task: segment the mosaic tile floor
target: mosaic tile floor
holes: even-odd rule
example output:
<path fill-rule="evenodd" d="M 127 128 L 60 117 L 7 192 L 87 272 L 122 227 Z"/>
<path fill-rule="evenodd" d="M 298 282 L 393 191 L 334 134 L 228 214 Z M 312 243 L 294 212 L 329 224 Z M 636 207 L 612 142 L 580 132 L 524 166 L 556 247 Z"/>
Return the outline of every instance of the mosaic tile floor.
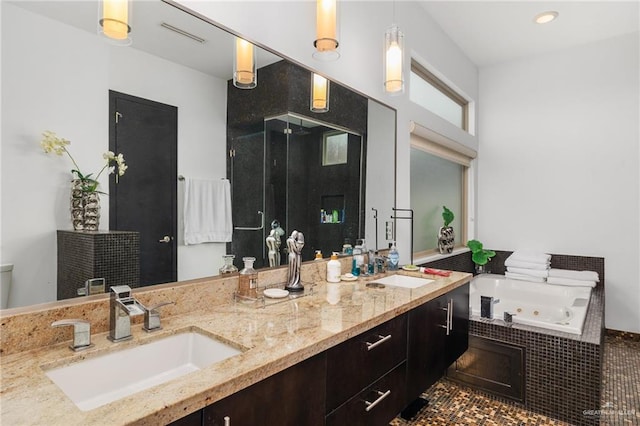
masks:
<path fill-rule="evenodd" d="M 455 383 L 443 378 L 421 395 L 430 401 L 429 405 L 421 410 L 410 422 L 397 417 L 389 425 L 394 426 L 423 426 L 468 425 L 505 426 L 554 425 L 568 426 L 569 424 L 527 410 L 518 405 L 493 398 L 486 394 Z M 599 412 L 592 415 L 600 414 L 601 426 L 623 426 L 640 425 L 640 342 L 616 337 L 606 337 L 603 371 L 603 384 L 602 405 Z"/>

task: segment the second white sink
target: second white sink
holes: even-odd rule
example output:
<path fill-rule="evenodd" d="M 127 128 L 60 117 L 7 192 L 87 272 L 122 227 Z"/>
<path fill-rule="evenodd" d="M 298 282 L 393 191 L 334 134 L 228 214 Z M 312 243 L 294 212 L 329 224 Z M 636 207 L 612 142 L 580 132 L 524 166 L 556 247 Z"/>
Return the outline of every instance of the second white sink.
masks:
<path fill-rule="evenodd" d="M 83 411 L 87 411 L 151 387 L 203 368 L 241 353 L 239 349 L 195 331 L 188 331 L 147 343 L 77 362 L 66 366 L 45 370 L 46 375 Z"/>
<path fill-rule="evenodd" d="M 420 287 L 430 283 L 434 281 L 434 280 L 423 278 L 419 278 L 405 275 L 395 274 L 371 281 L 371 283 L 384 284 L 384 285 L 407 288 L 411 289 Z"/>

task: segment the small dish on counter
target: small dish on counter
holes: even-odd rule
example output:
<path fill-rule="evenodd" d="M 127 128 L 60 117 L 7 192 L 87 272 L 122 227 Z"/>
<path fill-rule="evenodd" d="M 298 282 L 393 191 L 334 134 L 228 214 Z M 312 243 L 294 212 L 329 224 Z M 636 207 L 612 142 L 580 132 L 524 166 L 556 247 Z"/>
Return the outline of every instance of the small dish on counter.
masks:
<path fill-rule="evenodd" d="M 419 270 L 419 266 L 409 264 L 407 265 L 402 266 L 402 269 L 406 271 L 417 271 Z"/>
<path fill-rule="evenodd" d="M 354 281 L 358 279 L 358 277 L 353 275 L 350 273 L 346 274 L 345 274 L 340 277 L 342 281 Z"/>
<path fill-rule="evenodd" d="M 289 295 L 289 291 L 283 289 L 275 288 L 268 288 L 263 291 L 263 293 L 266 297 L 275 299 L 287 297 Z"/>

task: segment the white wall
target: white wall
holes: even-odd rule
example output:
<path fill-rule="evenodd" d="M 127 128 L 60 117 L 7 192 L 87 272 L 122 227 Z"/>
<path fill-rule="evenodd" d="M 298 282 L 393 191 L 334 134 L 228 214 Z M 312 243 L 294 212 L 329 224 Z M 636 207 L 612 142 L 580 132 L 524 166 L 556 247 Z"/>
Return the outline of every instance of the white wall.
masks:
<path fill-rule="evenodd" d="M 555 53 L 480 69 L 480 94 L 482 101 L 479 125 L 480 134 L 478 211 L 479 237 L 488 247 L 509 250 L 526 247 L 553 253 L 604 257 L 606 278 L 606 328 L 640 332 L 640 177 L 639 34 L 635 33 Z"/>
<path fill-rule="evenodd" d="M 1 164 L 2 204 L 0 254 L 2 263 L 14 263 L 14 283 L 9 299 L 10 308 L 56 300 L 56 229 L 70 229 L 69 208 L 69 185 L 71 164 L 68 159 L 44 154 L 39 145 L 42 130 L 51 130 L 72 141 L 70 149 L 83 171 L 97 171 L 102 165 L 102 153 L 108 149 L 108 89 L 178 106 L 179 133 L 178 172 L 192 177 L 213 178 L 225 177 L 226 115 L 226 82 L 151 56 L 131 48 L 114 47 L 92 34 L 44 18 L 2 2 L 2 34 L 13 34 L 2 38 L 2 118 Z M 215 274 L 222 263 L 221 256 L 226 252 L 224 243 L 178 248 L 179 280 Z M 100 229 L 108 228 L 108 199 L 104 196 Z M 101 188 L 109 187 L 105 176 Z M 125 175 L 120 184 L 127 184 Z"/>
<path fill-rule="evenodd" d="M 410 208 L 409 123 L 414 121 L 476 150 L 475 127 L 469 135 L 445 120 L 410 102 L 408 95 L 408 72 L 405 76 L 407 90 L 402 96 L 392 97 L 383 92 L 383 33 L 392 23 L 393 2 L 352 1 L 340 2 L 340 33 L 339 37 L 341 57 L 335 62 L 320 62 L 312 58 L 315 35 L 315 1 L 244 1 L 238 2 L 220 1 L 208 2 L 193 0 L 176 0 L 181 4 L 245 37 L 249 40 L 270 48 L 293 61 L 311 68 L 372 98 L 397 109 L 397 148 L 396 203 L 399 208 Z M 407 66 L 411 56 L 419 60 L 451 85 L 474 102 L 478 99 L 477 68 L 444 33 L 418 3 L 397 1 L 395 5 L 397 23 L 405 34 L 405 62 Z M 409 263 L 410 227 L 408 221 L 399 221 L 397 232 L 398 246 L 402 263 Z M 375 206 L 382 210 L 385 206 Z"/>

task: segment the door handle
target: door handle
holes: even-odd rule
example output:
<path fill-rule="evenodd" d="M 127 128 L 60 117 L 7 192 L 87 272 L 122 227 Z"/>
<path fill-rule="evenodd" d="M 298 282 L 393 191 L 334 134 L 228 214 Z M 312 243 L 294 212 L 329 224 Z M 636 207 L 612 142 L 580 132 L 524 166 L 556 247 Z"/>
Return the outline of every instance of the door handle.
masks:
<path fill-rule="evenodd" d="M 168 243 L 170 242 L 172 238 L 167 235 L 166 235 L 161 239 L 158 241 L 161 243 Z"/>

